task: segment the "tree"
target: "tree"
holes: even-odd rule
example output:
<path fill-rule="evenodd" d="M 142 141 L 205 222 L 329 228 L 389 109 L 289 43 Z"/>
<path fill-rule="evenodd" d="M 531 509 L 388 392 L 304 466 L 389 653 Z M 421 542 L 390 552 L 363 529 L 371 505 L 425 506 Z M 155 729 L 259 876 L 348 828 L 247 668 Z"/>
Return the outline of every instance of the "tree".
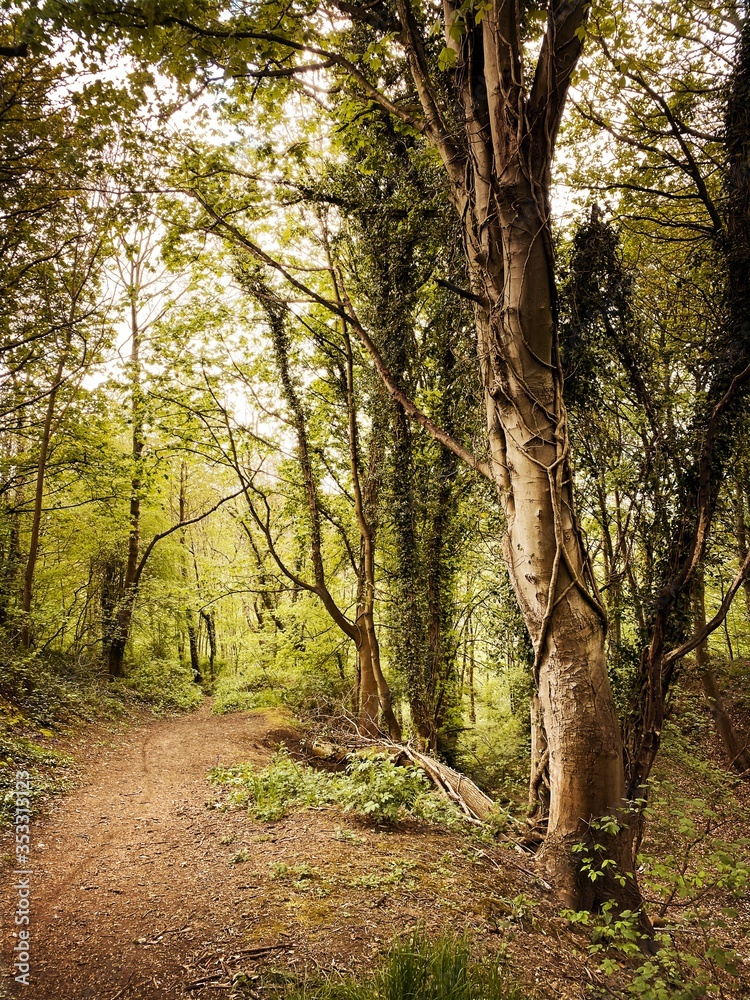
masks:
<path fill-rule="evenodd" d="M 444 5 L 444 46 L 429 30 L 428 11 L 405 0 L 373 8 L 333 1 L 304 11 L 267 4 L 227 12 L 222 4 L 141 6 L 125 1 L 103 12 L 109 27 L 128 33 L 140 58 L 159 63 L 184 82 L 201 76 L 208 81 L 218 64 L 234 100 L 232 115 L 248 114 L 244 95 L 262 93 L 279 108 L 287 80 L 321 101 L 318 73 L 334 77 L 332 112 L 346 114 L 355 101 L 369 113 L 374 107 L 432 145 L 444 167 L 445 191 L 461 227 L 473 302 L 491 462 L 483 463 L 416 408 L 398 387 L 342 287 L 325 298 L 276 261 L 224 214 L 221 199 L 205 206 L 214 225 L 269 266 L 277 266 L 294 287 L 327 307 L 361 337 L 393 397 L 443 444 L 494 480 L 507 517 L 506 558 L 517 599 L 535 648 L 534 667 L 549 764 L 550 804 L 548 832 L 542 855 L 563 896 L 574 905 L 612 896 L 638 903 L 634 879 L 581 881 L 574 847 L 601 816 L 619 816 L 619 829 L 608 845 L 608 859 L 630 873 L 630 836 L 622 809 L 626 789 L 621 738 L 605 662 L 605 613 L 576 517 L 557 330 L 555 267 L 550 219 L 550 183 L 557 136 L 570 83 L 582 49 L 588 3 L 556 0 L 540 6 L 500 0 L 488 5 Z M 687 474 L 698 480 L 685 490 L 699 500 L 676 525 L 685 529 L 675 547 L 671 580 L 662 594 L 650 649 L 641 666 L 647 684 L 628 786 L 632 795 L 641 793 L 656 753 L 663 711 L 663 678 L 684 651 L 684 645 L 664 654 L 669 618 L 701 558 L 716 493 L 711 466 L 714 445 L 727 405 L 720 377 L 711 404 L 702 416 L 707 429 L 697 463 Z M 73 26 L 102 9 L 95 2 L 80 8 L 58 3 Z M 526 54 L 537 44 L 535 64 Z"/>
<path fill-rule="evenodd" d="M 622 328 L 606 332 L 618 352 L 637 402 L 650 425 L 644 450 L 648 463 L 649 504 L 658 510 L 659 523 L 652 525 L 653 560 L 650 584 L 643 591 L 639 653 L 626 720 L 628 796 L 643 796 L 661 741 L 668 693 L 681 668 L 681 660 L 723 621 L 729 604 L 723 599 L 719 614 L 690 637 L 693 605 L 702 599 L 700 577 L 720 499 L 723 476 L 740 453 L 738 433 L 750 378 L 750 328 L 746 282 L 748 247 L 747 99 L 748 25 L 732 6 L 705 4 L 688 16 L 678 10 L 635 7 L 635 16 L 618 19 L 606 10 L 595 21 L 593 33 L 599 45 L 595 80 L 611 90 L 606 103 L 586 93 L 578 106 L 584 120 L 594 125 L 599 143 L 618 154 L 611 171 L 597 163 L 596 190 L 615 194 L 622 228 L 639 248 L 647 237 L 655 272 L 661 270 L 653 297 L 666 305 L 659 315 L 676 314 L 674 327 L 666 324 L 659 337 L 646 335 L 637 346 Z M 679 398 L 679 369 L 668 357 L 676 355 L 691 391 L 686 401 Z M 623 312 L 611 296 L 599 305 L 599 317 L 606 327 L 606 309 Z M 605 226 L 592 220 L 590 235 L 606 242 Z M 673 372 L 665 389 L 652 376 L 666 368 Z M 743 564 L 732 586 L 736 593 L 747 570 Z M 585 181 L 589 164 L 577 170 L 577 182 Z"/>
<path fill-rule="evenodd" d="M 316 452 L 322 455 L 325 468 L 339 486 L 337 474 L 324 445 L 314 443 L 316 438 L 325 440 L 329 429 L 313 434 L 310 417 L 293 364 L 291 332 L 295 315 L 265 279 L 253 260 L 237 255 L 235 269 L 243 291 L 259 306 L 270 336 L 276 377 L 288 416 L 282 418 L 295 436 L 295 469 L 304 521 L 305 556 L 311 566 L 311 580 L 283 553 L 276 534 L 268 489 L 264 486 L 265 468 L 252 468 L 252 457 L 246 454 L 246 435 L 236 426 L 230 407 L 222 399 L 228 379 L 219 393 L 204 372 L 208 398 L 206 404 L 194 403 L 224 461 L 238 477 L 252 523 L 281 575 L 302 591 L 315 595 L 334 624 L 356 646 L 358 661 L 358 712 L 360 729 L 369 737 L 378 734 L 380 713 L 391 738 L 401 739 L 401 729 L 392 707 L 390 690 L 382 670 L 375 618 L 375 511 L 377 506 L 378 442 L 370 438 L 367 463 L 363 462 L 360 451 L 359 402 L 355 382 L 355 364 L 351 340 L 345 325 L 339 331 L 339 343 L 333 346 L 327 337 L 319 339 L 330 352 L 331 381 L 338 386 L 346 421 L 341 431 L 347 444 L 350 490 L 339 489 L 351 502 L 357 527 L 355 541 L 351 542 L 345 520 L 332 511 L 322 491 Z M 335 595 L 328 566 L 324 522 L 329 522 L 340 540 L 358 580 L 353 622 Z M 235 362 L 235 375 L 248 388 L 251 380 Z M 250 526 L 242 522 L 254 549 L 255 543 Z"/>

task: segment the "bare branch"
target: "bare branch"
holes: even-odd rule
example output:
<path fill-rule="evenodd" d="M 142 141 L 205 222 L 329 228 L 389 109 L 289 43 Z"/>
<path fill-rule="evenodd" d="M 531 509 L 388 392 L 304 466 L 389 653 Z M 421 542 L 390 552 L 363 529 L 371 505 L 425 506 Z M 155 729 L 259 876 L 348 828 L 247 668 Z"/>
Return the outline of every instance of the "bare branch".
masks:
<path fill-rule="evenodd" d="M 718 611 L 714 617 L 688 640 L 684 643 L 664 656 L 662 660 L 662 669 L 669 666 L 676 661 L 682 658 L 695 649 L 714 631 L 723 623 L 729 611 L 735 595 L 746 580 L 750 579 L 750 553 L 745 559 L 739 571 L 725 595 Z"/>

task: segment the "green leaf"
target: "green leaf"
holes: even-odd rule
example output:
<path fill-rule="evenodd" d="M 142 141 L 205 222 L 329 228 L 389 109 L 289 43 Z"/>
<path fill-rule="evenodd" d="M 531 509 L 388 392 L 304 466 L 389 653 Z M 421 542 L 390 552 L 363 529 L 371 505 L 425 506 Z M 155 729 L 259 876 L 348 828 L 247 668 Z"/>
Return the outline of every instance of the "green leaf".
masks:
<path fill-rule="evenodd" d="M 457 61 L 457 55 L 455 50 L 446 46 L 441 51 L 438 58 L 438 66 L 441 71 L 446 71 L 453 68 Z"/>

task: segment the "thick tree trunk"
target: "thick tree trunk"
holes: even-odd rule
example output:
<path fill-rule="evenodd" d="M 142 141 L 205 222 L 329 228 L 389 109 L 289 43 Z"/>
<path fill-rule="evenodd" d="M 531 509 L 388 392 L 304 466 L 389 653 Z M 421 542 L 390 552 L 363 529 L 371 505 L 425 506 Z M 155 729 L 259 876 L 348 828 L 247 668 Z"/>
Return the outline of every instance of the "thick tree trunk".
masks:
<path fill-rule="evenodd" d="M 397 0 L 396 8 L 414 87 L 423 112 L 423 132 L 435 146 L 446 170 L 450 195 L 463 229 L 472 298 L 476 303 L 477 351 L 483 376 L 492 474 L 506 514 L 505 554 L 513 587 L 535 650 L 534 672 L 549 755 L 550 803 L 548 835 L 541 855 L 561 897 L 571 906 L 588 905 L 612 897 L 631 908 L 641 903 L 634 877 L 625 878 L 625 888 L 607 874 L 593 880 L 582 877 L 577 843 L 604 839 L 604 858 L 632 877 L 629 837 L 624 811 L 625 777 L 619 725 L 605 664 L 606 619 L 574 517 L 562 379 L 557 348 L 556 311 L 549 196 L 555 142 L 570 81 L 580 53 L 588 2 L 549 3 L 547 24 L 530 86 L 526 83 L 523 32 L 519 4 L 503 0 L 483 8 L 480 24 L 454 0 L 444 0 L 445 42 L 453 57 L 456 106 L 450 111 L 463 119 L 460 132 L 446 114 L 440 88 L 436 88 L 419 23 L 409 0 Z M 457 441 L 425 419 L 421 420 L 436 437 L 476 468 L 485 467 Z M 595 829 L 598 819 L 617 816 L 616 833 L 603 839 Z M 396 399 L 401 396 L 381 358 L 379 370 Z"/>
<path fill-rule="evenodd" d="M 556 352 L 553 269 L 546 219 L 531 187 L 521 183 L 504 194 L 500 215 L 504 267 L 498 269 L 500 280 L 493 279 L 479 233 L 469 230 L 467 238 L 474 290 L 491 308 L 477 307 L 478 349 L 483 371 L 493 472 L 507 519 L 505 557 L 519 605 L 534 646 L 536 680 L 549 769 L 549 810 L 547 834 L 541 856 L 566 904 L 576 907 L 609 897 L 639 901 L 634 879 L 629 879 L 623 892 L 607 877 L 593 881 L 580 877 L 580 859 L 571 848 L 595 836 L 590 825 L 605 816 L 623 817 L 625 782 L 619 724 L 605 664 L 605 619 L 573 515 L 565 410 Z M 632 874 L 627 828 L 606 845 L 621 870 Z"/>

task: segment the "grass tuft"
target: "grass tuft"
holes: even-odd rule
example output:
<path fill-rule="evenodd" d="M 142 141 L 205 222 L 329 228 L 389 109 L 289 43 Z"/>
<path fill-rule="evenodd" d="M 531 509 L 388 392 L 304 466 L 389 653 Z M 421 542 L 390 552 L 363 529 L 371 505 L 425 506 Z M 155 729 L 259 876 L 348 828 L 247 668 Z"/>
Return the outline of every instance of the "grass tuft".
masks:
<path fill-rule="evenodd" d="M 286 1000 L 525 1000 L 520 988 L 498 964 L 489 958 L 478 960 L 473 959 L 468 941 L 464 936 L 444 935 L 431 942 L 422 932 L 417 932 L 410 937 L 394 943 L 377 968 L 363 977 L 348 977 L 337 981 L 331 980 L 312 988 L 307 987 L 287 995 Z"/>

